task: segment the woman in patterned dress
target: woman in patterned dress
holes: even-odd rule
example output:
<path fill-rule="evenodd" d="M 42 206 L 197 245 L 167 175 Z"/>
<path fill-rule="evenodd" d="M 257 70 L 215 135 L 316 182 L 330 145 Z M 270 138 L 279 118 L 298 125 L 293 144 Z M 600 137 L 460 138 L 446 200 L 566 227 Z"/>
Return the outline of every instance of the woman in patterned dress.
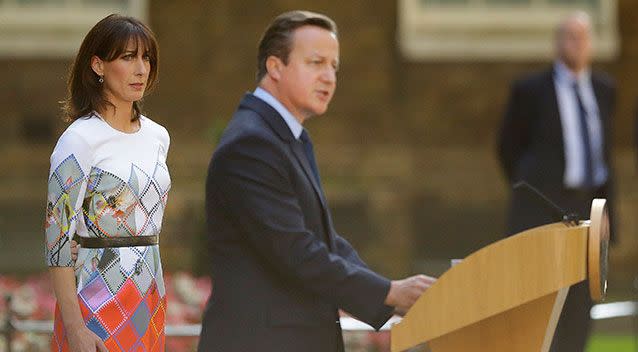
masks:
<path fill-rule="evenodd" d="M 158 62 L 157 42 L 151 30 L 137 19 L 111 14 L 96 24 L 85 37 L 71 69 L 68 84 L 68 95 L 64 108 L 66 118 L 72 122 L 60 137 L 52 154 L 48 185 L 48 201 L 45 225 L 46 239 L 46 256 L 57 301 L 51 351 L 164 351 L 164 328 L 166 305 L 161 263 L 157 244 L 170 183 L 166 160 L 169 144 L 169 135 L 165 128 L 141 114 L 139 102 L 156 81 Z M 72 259 L 70 242 L 74 238 L 80 245 L 76 260 Z"/>

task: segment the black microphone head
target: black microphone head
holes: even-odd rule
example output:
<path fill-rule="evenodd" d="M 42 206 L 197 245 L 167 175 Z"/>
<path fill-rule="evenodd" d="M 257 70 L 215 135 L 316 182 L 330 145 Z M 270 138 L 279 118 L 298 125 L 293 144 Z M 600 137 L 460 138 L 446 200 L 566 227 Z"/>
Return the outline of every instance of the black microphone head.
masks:
<path fill-rule="evenodd" d="M 573 212 L 569 212 L 571 213 L 564 214 L 562 220 L 564 223 L 577 225 L 580 220 L 582 220 L 578 213 Z"/>

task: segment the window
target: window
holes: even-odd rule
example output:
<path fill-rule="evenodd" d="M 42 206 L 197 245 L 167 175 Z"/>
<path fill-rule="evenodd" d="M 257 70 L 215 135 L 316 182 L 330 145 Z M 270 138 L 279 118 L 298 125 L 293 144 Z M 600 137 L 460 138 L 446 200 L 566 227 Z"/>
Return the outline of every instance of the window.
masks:
<path fill-rule="evenodd" d="M 0 0 L 0 57 L 41 57 L 64 58 L 72 57 L 76 52 L 84 36 L 93 25 L 110 13 L 119 13 L 134 16 L 142 20 L 146 20 L 146 0 Z"/>
<path fill-rule="evenodd" d="M 413 60 L 446 59 L 457 59 L 464 60 L 487 59 L 523 60 L 552 58 L 553 52 L 553 35 L 556 24 L 565 16 L 577 10 L 585 10 L 591 17 L 593 34 L 594 56 L 600 59 L 612 59 L 618 54 L 618 47 L 616 12 L 616 0 L 399 0 L 398 16 L 399 20 L 398 38 L 401 52 L 407 58 Z"/>

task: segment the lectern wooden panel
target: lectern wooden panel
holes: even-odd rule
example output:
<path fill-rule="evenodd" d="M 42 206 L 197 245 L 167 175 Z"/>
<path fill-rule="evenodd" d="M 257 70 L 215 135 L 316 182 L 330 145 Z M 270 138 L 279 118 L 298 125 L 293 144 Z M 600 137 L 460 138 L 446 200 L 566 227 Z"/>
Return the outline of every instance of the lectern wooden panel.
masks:
<path fill-rule="evenodd" d="M 427 341 L 434 352 L 485 351 L 495 352 L 502 351 L 514 352 L 541 351 L 548 350 L 569 287 L 588 278 L 588 255 L 590 225 L 588 221 L 575 225 L 556 223 L 532 229 L 494 243 L 472 254 L 443 274 L 434 285 L 423 294 L 400 323 L 392 327 L 392 352 L 404 351 Z M 592 213 L 603 214 L 605 202 L 594 204 Z M 602 221 L 606 221 L 605 216 L 595 216 Z"/>

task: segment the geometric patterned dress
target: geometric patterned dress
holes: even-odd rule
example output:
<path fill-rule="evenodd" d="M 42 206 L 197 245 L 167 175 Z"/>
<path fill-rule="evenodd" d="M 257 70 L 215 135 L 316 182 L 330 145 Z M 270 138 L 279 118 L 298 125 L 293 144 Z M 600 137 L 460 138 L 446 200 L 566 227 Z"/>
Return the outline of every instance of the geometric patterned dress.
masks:
<path fill-rule="evenodd" d="M 159 235 L 168 194 L 171 184 L 166 159 L 169 143 L 169 135 L 165 128 L 144 116 L 140 116 L 140 129 L 134 133 L 125 133 L 113 128 L 95 112 L 73 122 L 59 139 L 51 156 L 51 166 L 48 184 L 48 199 L 45 224 L 47 266 L 74 266 L 77 288 L 77 296 L 85 325 L 103 340 L 109 351 L 164 351 L 166 302 L 159 248 L 157 245 L 113 248 L 81 248 L 76 263 L 71 260 L 70 241 L 75 233 L 83 237 L 121 237 Z M 68 351 L 69 347 L 59 309 L 56 306 L 51 351 Z"/>

